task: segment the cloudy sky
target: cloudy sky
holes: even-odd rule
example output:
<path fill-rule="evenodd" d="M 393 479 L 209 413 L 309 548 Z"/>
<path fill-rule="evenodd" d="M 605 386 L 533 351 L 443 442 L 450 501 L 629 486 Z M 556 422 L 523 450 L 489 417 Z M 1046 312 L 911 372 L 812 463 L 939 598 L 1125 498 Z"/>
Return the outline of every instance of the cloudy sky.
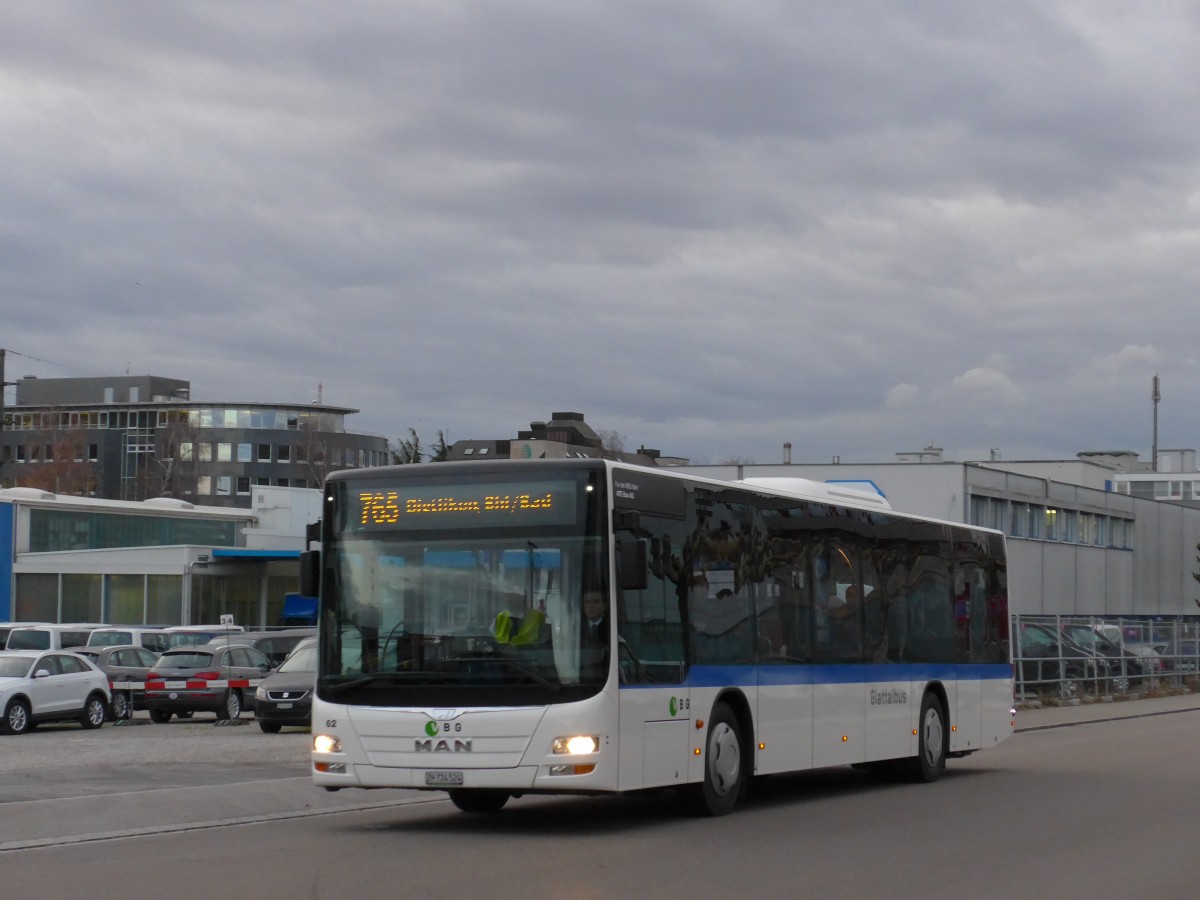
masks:
<path fill-rule="evenodd" d="M 7 2 L 0 11 L 0 333 L 9 379 L 145 373 L 190 380 L 194 399 L 328 403 L 360 409 L 350 426 L 395 438 L 414 427 L 424 440 L 507 437 L 558 410 L 582 411 L 594 427 L 696 462 L 779 461 L 788 440 L 796 462 L 879 461 L 932 443 L 952 458 L 1068 458 L 1089 449 L 1151 450 L 1151 376 L 1161 375 L 1160 447 L 1200 446 L 1200 7 L 1188 2 L 869 2 L 571 0 L 107 3 Z"/>

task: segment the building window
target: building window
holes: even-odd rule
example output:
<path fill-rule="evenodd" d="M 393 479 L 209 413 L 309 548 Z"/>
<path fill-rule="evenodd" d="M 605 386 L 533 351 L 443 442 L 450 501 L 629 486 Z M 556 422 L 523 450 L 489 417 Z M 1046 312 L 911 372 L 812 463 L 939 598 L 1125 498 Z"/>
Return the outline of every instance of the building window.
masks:
<path fill-rule="evenodd" d="M 231 492 L 231 476 L 227 475 L 221 475 L 216 477 L 216 495 L 221 496 L 229 496 Z"/>
<path fill-rule="evenodd" d="M 94 443 L 88 443 L 88 461 L 94 462 L 98 461 L 99 452 L 98 451 L 98 444 Z"/>
<path fill-rule="evenodd" d="M 290 462 L 291 456 L 291 445 L 283 444 L 277 446 L 277 460 L 282 463 L 285 462 Z"/>
<path fill-rule="evenodd" d="M 1011 526 L 1008 532 L 1015 537 L 1020 537 L 1024 535 L 1028 514 L 1028 503 L 1013 502 L 1011 506 Z"/>
<path fill-rule="evenodd" d="M 289 479 L 286 477 L 281 477 L 276 479 L 276 486 L 285 487 L 289 487 Z"/>
<path fill-rule="evenodd" d="M 208 442 L 197 443 L 198 456 L 198 460 L 202 462 L 212 462 L 212 445 Z"/>
<path fill-rule="evenodd" d="M 970 499 L 970 524 L 977 526 L 983 526 L 987 523 L 988 502 L 988 498 L 973 495 Z"/>
<path fill-rule="evenodd" d="M 207 475 L 199 475 L 197 478 L 197 495 L 207 495 L 211 494 L 212 490 L 211 476 Z"/>
<path fill-rule="evenodd" d="M 232 462 L 232 443 L 220 442 L 217 445 L 217 462 Z"/>
<path fill-rule="evenodd" d="M 1048 507 L 1045 511 L 1045 530 L 1044 534 L 1047 541 L 1054 541 L 1059 540 L 1059 510 Z"/>
<path fill-rule="evenodd" d="M 251 492 L 250 478 L 247 476 L 239 476 L 236 483 L 237 493 L 240 496 L 249 495 Z"/>
<path fill-rule="evenodd" d="M 1078 513 L 1073 510 L 1064 510 L 1061 515 L 1062 521 L 1061 527 L 1062 531 L 1062 541 L 1067 542 L 1074 543 L 1078 541 Z"/>
<path fill-rule="evenodd" d="M 257 476 L 254 480 L 254 484 L 261 486 L 269 486 L 271 482 L 270 478 L 266 476 Z"/>
<path fill-rule="evenodd" d="M 237 446 L 237 461 L 240 463 L 250 462 L 252 459 L 252 445 L 248 443 L 239 443 Z"/>
<path fill-rule="evenodd" d="M 268 462 L 272 461 L 271 444 L 257 444 L 257 461 L 262 462 Z"/>
<path fill-rule="evenodd" d="M 1042 531 L 1045 514 L 1045 509 L 1038 505 L 1030 504 L 1029 509 L 1029 524 L 1027 532 L 1028 537 L 1032 539 L 1040 539 L 1042 536 Z"/>
<path fill-rule="evenodd" d="M 194 456 L 194 445 L 190 442 L 181 442 L 179 446 L 179 451 L 178 458 L 182 461 L 191 461 Z"/>

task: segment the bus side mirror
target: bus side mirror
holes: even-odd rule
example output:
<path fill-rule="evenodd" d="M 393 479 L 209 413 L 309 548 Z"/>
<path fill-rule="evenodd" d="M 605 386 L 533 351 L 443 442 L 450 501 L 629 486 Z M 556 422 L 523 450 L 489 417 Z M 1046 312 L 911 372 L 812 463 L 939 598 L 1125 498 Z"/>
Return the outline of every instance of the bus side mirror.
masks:
<path fill-rule="evenodd" d="M 305 550 L 300 553 L 300 594 L 309 597 L 319 597 L 320 569 L 320 551 L 312 550 Z"/>
<path fill-rule="evenodd" d="M 616 541 L 616 557 L 618 586 L 623 590 L 644 590 L 648 585 L 648 565 L 647 542 L 639 539 Z"/>

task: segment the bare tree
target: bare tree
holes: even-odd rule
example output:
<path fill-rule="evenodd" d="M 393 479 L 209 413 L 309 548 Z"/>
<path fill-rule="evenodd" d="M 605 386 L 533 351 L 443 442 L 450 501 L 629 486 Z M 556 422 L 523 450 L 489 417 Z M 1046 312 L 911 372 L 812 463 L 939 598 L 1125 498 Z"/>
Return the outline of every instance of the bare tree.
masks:
<path fill-rule="evenodd" d="M 13 484 L 45 490 L 53 493 L 84 496 L 95 492 L 96 486 L 96 462 L 92 459 L 86 432 L 81 428 L 60 427 L 62 420 L 59 415 L 47 413 L 43 418 L 44 429 L 32 433 L 26 446 L 27 464 L 14 467 Z"/>
<path fill-rule="evenodd" d="M 307 419 L 301 424 L 302 441 L 297 452 L 302 453 L 309 472 L 316 487 L 321 487 L 330 471 L 336 466 L 334 449 L 329 442 L 328 433 L 320 431 L 315 423 Z"/>
<path fill-rule="evenodd" d="M 596 432 L 601 443 L 600 450 L 602 458 L 617 459 L 625 453 L 626 443 L 626 437 L 614 430 L 600 430 Z"/>
<path fill-rule="evenodd" d="M 180 498 L 195 498 L 197 487 L 196 459 L 198 430 L 188 416 L 187 411 L 179 410 L 172 414 L 167 425 L 155 430 L 153 452 L 147 455 L 142 470 L 139 474 L 138 499 L 164 496 Z"/>

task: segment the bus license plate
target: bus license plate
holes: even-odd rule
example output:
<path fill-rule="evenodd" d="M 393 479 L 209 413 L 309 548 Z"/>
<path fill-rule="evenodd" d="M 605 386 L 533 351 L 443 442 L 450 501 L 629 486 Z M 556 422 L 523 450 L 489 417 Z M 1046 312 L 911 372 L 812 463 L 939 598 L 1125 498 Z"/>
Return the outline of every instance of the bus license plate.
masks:
<path fill-rule="evenodd" d="M 425 773 L 425 784 L 428 786 L 461 786 L 463 783 L 463 772 L 459 771 L 429 771 Z"/>

